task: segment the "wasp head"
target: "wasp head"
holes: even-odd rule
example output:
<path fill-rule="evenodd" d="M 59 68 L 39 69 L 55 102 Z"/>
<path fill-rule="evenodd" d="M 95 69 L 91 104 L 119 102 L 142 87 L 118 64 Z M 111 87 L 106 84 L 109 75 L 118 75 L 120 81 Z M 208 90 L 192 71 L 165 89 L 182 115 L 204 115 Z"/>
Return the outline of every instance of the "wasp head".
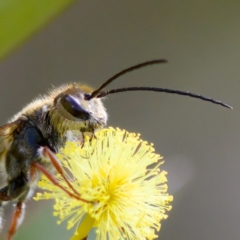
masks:
<path fill-rule="evenodd" d="M 85 100 L 86 96 L 92 93 L 93 89 L 87 86 L 83 85 L 75 84 L 65 86 L 61 87 L 57 94 L 54 98 L 53 104 L 53 108 L 50 112 L 50 121 L 52 126 L 56 128 L 63 133 L 68 130 L 79 130 L 82 132 L 94 132 L 94 130 L 99 129 L 106 125 L 107 119 L 107 115 L 106 110 L 103 105 L 101 99 L 95 98 L 89 100 Z"/>

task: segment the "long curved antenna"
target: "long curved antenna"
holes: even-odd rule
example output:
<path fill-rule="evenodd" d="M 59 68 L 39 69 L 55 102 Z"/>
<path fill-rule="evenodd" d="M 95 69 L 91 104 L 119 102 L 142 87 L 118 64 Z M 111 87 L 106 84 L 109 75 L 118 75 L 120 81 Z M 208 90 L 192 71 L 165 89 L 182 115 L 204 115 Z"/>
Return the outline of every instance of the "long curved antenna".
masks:
<path fill-rule="evenodd" d="M 196 94 L 191 93 L 187 91 L 187 92 L 176 90 L 169 89 L 165 88 L 144 87 L 124 87 L 126 88 L 113 89 L 109 91 L 103 92 L 101 92 L 95 97 L 100 98 L 107 96 L 107 95 L 121 92 L 132 91 L 151 91 L 168 93 L 182 95 L 200 99 L 206 101 L 212 102 L 212 103 L 220 105 L 227 108 L 234 109 L 229 105 L 224 103 L 218 100 L 215 100 L 209 97 L 207 97 Z"/>
<path fill-rule="evenodd" d="M 86 97 L 86 100 L 89 100 L 97 96 L 101 91 L 103 89 L 112 82 L 119 77 L 127 73 L 140 68 L 155 64 L 167 63 L 167 60 L 163 59 L 157 59 L 159 60 L 155 60 L 149 61 L 135 65 L 129 68 L 125 69 L 118 73 L 113 76 L 101 85 L 99 88 L 94 91 L 93 91 L 91 95 Z"/>

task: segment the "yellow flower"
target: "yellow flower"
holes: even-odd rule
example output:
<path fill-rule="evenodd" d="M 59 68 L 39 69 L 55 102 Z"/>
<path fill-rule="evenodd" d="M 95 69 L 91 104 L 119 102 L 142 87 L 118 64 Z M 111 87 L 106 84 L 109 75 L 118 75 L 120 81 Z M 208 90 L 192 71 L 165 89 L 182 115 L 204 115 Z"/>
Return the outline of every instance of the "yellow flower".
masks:
<path fill-rule="evenodd" d="M 59 217 L 58 223 L 68 219 L 68 229 L 76 226 L 76 231 L 71 240 L 80 240 L 85 238 L 92 227 L 96 228 L 97 240 L 114 240 L 121 239 L 134 240 L 153 239 L 157 237 L 156 232 L 160 230 L 160 220 L 167 218 L 165 212 L 171 209 L 169 203 L 173 197 L 168 195 L 166 181 L 166 171 L 160 171 L 159 166 L 163 163 L 161 156 L 154 153 L 154 147 L 141 139 L 137 134 L 118 129 L 109 128 L 99 131 L 93 139 L 86 138 L 83 147 L 74 142 L 67 142 L 66 146 L 58 156 L 66 172 L 67 177 L 83 199 L 90 201 L 92 203 L 86 203 L 70 197 L 58 187 L 54 186 L 44 177 L 39 183 L 39 187 L 47 191 L 43 193 L 38 193 L 34 200 L 47 199 L 55 199 L 54 211 L 54 215 Z M 69 187 L 58 174 L 57 177 L 61 185 L 67 188 Z"/>

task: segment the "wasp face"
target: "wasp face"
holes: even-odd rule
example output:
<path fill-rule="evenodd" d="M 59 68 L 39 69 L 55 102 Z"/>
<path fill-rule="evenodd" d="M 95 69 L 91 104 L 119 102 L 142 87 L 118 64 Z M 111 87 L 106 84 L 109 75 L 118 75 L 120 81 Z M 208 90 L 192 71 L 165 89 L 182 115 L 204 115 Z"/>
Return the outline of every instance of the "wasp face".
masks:
<path fill-rule="evenodd" d="M 53 108 L 50 112 L 50 121 L 52 126 L 56 126 L 59 131 L 63 132 L 67 130 L 79 130 L 82 132 L 92 132 L 96 129 L 101 128 L 106 125 L 107 119 L 107 114 L 105 109 L 100 99 L 95 98 L 90 100 L 85 100 L 85 96 L 92 92 L 93 90 L 86 86 L 75 85 L 70 86 L 55 97 L 54 100 Z"/>

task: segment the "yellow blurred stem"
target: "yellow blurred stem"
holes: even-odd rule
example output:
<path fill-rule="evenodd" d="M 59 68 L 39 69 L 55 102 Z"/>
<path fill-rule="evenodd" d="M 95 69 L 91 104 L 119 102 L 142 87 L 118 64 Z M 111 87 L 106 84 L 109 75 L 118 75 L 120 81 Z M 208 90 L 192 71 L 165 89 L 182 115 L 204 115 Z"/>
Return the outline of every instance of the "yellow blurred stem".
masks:
<path fill-rule="evenodd" d="M 93 226 L 94 222 L 94 220 L 91 216 L 87 214 L 85 218 L 83 220 L 79 226 L 77 230 L 77 236 L 75 233 L 70 240 L 81 240 L 85 239 L 88 235 L 90 231 Z"/>

